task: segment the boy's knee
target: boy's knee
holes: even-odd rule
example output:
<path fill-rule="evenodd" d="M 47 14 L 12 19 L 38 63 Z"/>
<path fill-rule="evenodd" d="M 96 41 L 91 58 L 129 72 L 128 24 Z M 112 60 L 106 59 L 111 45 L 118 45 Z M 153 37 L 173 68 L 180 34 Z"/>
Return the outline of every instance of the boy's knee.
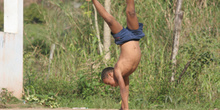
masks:
<path fill-rule="evenodd" d="M 134 9 L 130 10 L 126 10 L 126 14 L 132 17 L 135 17 L 136 15 L 136 13 Z"/>

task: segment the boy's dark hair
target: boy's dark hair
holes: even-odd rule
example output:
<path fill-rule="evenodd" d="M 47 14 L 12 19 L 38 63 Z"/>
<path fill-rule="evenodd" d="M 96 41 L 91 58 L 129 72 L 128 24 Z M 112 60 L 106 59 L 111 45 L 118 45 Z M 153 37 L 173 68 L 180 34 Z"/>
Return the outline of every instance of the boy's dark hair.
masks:
<path fill-rule="evenodd" d="M 112 67 L 108 67 L 104 69 L 103 70 L 101 74 L 101 78 L 103 82 L 103 79 L 108 78 L 108 74 L 107 73 L 111 72 L 115 69 Z"/>

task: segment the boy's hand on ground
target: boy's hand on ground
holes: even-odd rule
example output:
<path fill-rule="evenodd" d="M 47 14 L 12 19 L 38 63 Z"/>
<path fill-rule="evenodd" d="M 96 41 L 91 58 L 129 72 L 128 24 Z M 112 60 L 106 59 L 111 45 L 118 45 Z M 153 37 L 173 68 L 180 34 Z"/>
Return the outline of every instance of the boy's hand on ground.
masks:
<path fill-rule="evenodd" d="M 124 108 L 123 104 L 119 110 L 130 110 L 128 108 Z"/>
<path fill-rule="evenodd" d="M 130 109 L 125 109 L 121 108 L 118 110 L 128 110 Z"/>

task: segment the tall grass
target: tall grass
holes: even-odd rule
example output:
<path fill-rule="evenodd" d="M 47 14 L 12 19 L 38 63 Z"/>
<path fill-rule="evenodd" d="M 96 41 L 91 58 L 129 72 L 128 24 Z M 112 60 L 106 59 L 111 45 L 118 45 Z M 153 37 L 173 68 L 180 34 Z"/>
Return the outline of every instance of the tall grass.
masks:
<path fill-rule="evenodd" d="M 184 14 L 178 57 L 177 73 L 175 78 L 174 87 L 170 80 L 171 75 L 170 64 L 170 59 L 172 47 L 172 42 L 175 8 L 176 0 L 138 0 L 136 3 L 136 11 L 140 22 L 144 23 L 144 33 L 147 35 L 140 41 L 140 45 L 142 52 L 142 59 L 137 70 L 130 76 L 130 93 L 129 104 L 131 109 L 162 108 L 202 109 L 213 108 L 220 108 L 220 59 L 220 48 L 219 39 L 220 19 L 219 0 L 209 0 L 206 4 L 202 4 L 195 0 L 185 0 L 183 8 Z M 41 42 L 48 47 L 52 44 L 56 44 L 56 50 L 50 68 L 50 73 L 48 72 L 49 62 L 49 52 L 45 54 L 38 52 L 44 47 L 33 46 L 34 50 L 25 50 L 24 59 L 24 80 L 25 87 L 33 86 L 38 94 L 45 94 L 53 92 L 60 96 L 60 100 L 61 106 L 66 106 L 70 107 L 77 106 L 86 106 L 92 108 L 120 108 L 120 100 L 119 88 L 114 88 L 104 85 L 100 80 L 100 73 L 105 66 L 113 66 L 116 62 L 120 52 L 119 47 L 115 45 L 113 40 L 110 49 L 112 54 L 111 59 L 107 62 L 103 62 L 103 56 L 99 54 L 98 45 L 98 41 L 95 35 L 94 22 L 94 15 L 91 2 L 83 4 L 80 9 L 73 8 L 70 1 L 66 3 L 52 0 L 47 0 L 41 5 L 45 7 L 38 10 L 44 15 L 45 23 L 43 28 L 45 33 L 41 38 L 48 42 Z M 126 26 L 125 5 L 125 1 L 112 1 L 112 15 L 124 26 Z M 103 30 L 103 21 L 100 17 L 98 17 L 100 30 Z M 30 39 L 30 31 L 27 31 L 26 38 Z M 186 72 L 182 72 L 188 62 L 189 63 Z M 102 36 L 104 31 L 101 31 Z"/>

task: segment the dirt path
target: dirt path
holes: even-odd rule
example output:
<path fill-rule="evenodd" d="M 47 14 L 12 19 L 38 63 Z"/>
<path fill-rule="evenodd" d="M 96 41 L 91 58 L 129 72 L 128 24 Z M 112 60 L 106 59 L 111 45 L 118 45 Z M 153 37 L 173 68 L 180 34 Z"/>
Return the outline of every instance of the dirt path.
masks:
<path fill-rule="evenodd" d="M 14 108 L 12 109 L 0 109 L 1 110 L 119 110 L 117 109 L 77 109 L 63 108 L 50 109 L 48 108 Z"/>

